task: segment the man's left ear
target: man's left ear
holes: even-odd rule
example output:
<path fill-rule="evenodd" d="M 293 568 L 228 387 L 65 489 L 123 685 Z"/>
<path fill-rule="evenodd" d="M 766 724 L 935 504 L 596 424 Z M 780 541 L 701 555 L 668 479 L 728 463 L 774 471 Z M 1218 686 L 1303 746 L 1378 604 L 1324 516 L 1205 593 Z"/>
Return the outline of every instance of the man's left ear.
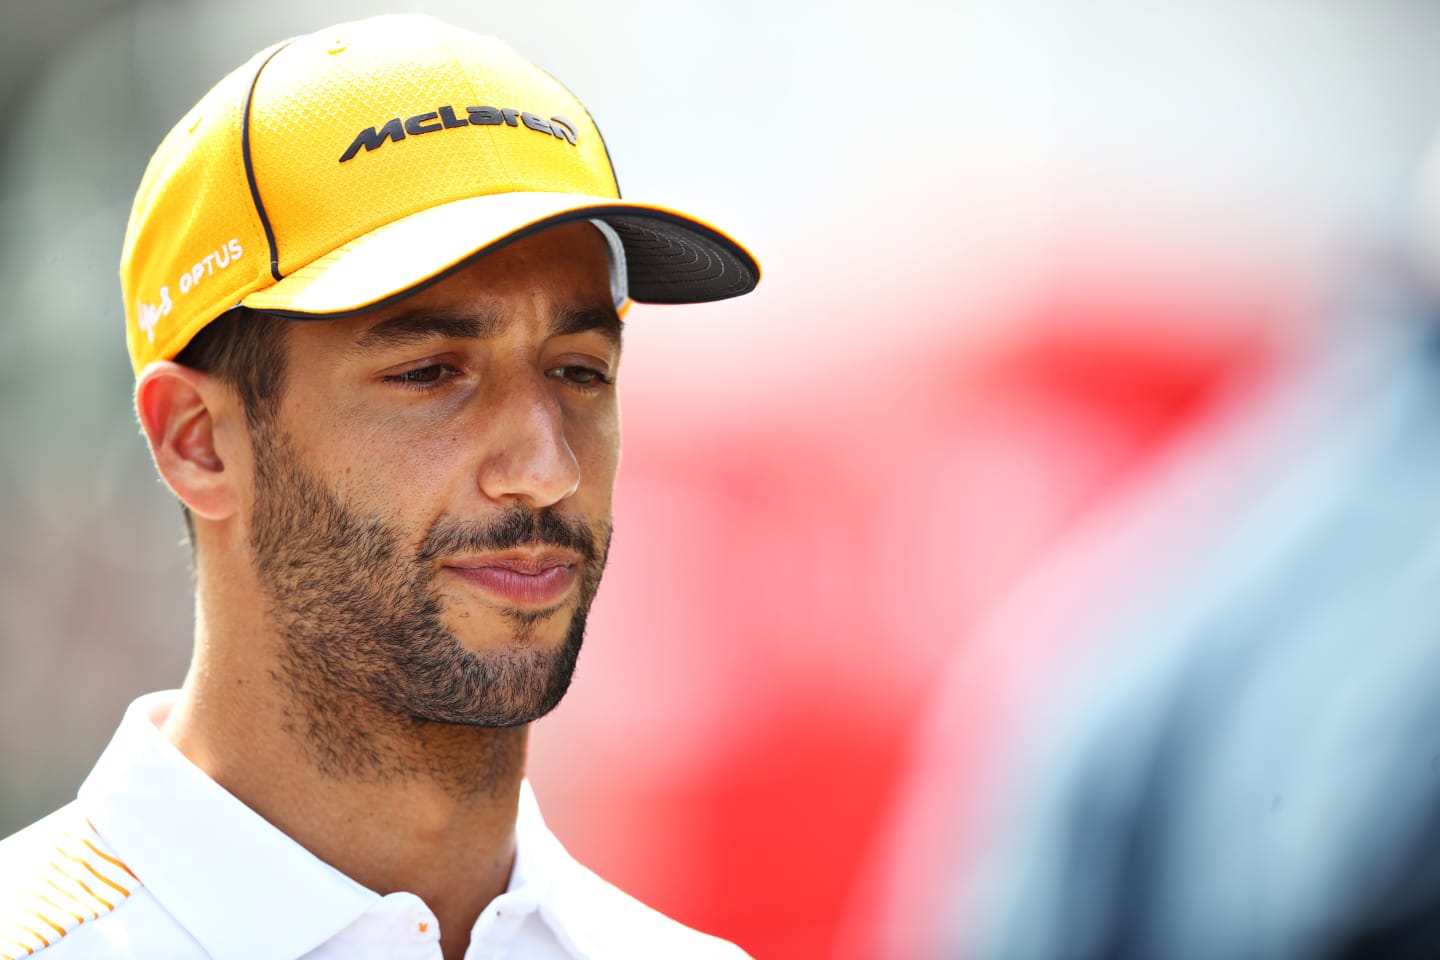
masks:
<path fill-rule="evenodd" d="M 219 521 L 235 512 L 238 504 L 234 469 L 228 470 L 217 435 L 218 414 L 236 403 L 224 386 L 210 375 L 170 361 L 159 361 L 149 364 L 138 378 L 135 395 L 137 413 L 159 474 L 173 493 L 195 516 Z"/>

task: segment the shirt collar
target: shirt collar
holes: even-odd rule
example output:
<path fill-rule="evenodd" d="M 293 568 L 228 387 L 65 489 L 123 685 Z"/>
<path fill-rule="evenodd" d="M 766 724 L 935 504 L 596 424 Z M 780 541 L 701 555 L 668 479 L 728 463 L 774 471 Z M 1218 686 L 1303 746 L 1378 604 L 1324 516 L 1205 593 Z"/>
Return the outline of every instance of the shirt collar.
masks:
<path fill-rule="evenodd" d="M 174 702 L 175 690 L 141 697 L 131 704 L 114 736 L 79 792 L 80 802 L 96 831 L 112 846 L 151 893 L 215 960 L 243 960 L 257 956 L 300 957 L 351 923 L 380 897 L 314 856 L 213 781 L 169 742 L 156 725 Z"/>
<path fill-rule="evenodd" d="M 516 853 L 506 892 L 521 893 L 537 902 L 544 902 L 550 894 L 553 868 L 547 869 L 547 842 L 559 843 L 550 832 L 543 819 L 531 785 L 527 779 L 521 783 L 515 832 Z"/>
<path fill-rule="evenodd" d="M 703 955 L 709 957 L 745 957 L 736 947 L 698 934 L 638 902 L 576 861 L 544 823 L 527 782 L 522 788 L 517 827 L 517 867 L 543 879 L 543 885 L 534 888 L 540 918 L 570 956 L 595 960 L 622 960 Z"/>
<path fill-rule="evenodd" d="M 633 901 L 577 862 L 544 822 L 528 781 L 522 785 L 516 830 L 517 852 L 515 873 L 512 877 L 511 890 L 519 889 L 534 899 L 541 919 L 572 956 L 590 958 L 616 958 L 631 956 L 637 932 L 622 920 Z"/>
<path fill-rule="evenodd" d="M 140 697 L 130 705 L 109 745 L 79 790 L 80 803 L 94 827 L 163 906 L 215 960 L 248 960 L 254 956 L 299 957 L 335 936 L 376 905 L 381 896 L 323 862 L 216 783 L 172 745 L 159 728 L 179 692 L 167 691 Z M 609 955 L 595 935 L 610 925 L 608 903 L 619 893 L 577 863 L 545 823 L 528 779 L 521 784 L 516 823 L 516 852 L 506 896 L 511 900 L 534 905 L 546 926 L 576 956 Z"/>

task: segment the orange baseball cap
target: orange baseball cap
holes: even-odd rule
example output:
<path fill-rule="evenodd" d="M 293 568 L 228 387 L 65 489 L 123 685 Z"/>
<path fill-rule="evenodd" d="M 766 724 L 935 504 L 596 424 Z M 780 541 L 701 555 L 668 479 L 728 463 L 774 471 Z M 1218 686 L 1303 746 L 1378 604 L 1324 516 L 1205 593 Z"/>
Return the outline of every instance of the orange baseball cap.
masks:
<path fill-rule="evenodd" d="M 293 319 L 325 319 L 380 307 L 448 274 L 497 246 L 559 223 L 585 219 L 597 223 L 610 245 L 615 298 L 666 304 L 717 300 L 748 293 L 759 283 L 759 263 L 740 243 L 702 220 L 666 207 L 622 200 L 605 144 L 584 106 L 562 84 L 497 41 L 418 15 L 390 15 L 333 27 L 267 48 L 219 82 L 165 137 L 147 167 L 130 215 L 120 266 L 131 361 L 137 374 L 151 361 L 173 358 L 210 322 L 238 304 Z"/>

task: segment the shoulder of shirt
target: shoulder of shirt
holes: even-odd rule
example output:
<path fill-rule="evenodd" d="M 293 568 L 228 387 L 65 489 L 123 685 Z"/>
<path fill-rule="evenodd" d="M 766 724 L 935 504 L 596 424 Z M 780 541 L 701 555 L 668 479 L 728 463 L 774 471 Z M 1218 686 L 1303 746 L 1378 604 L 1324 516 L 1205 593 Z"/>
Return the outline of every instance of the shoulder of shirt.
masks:
<path fill-rule="evenodd" d="M 57 946 L 82 928 L 114 913 L 143 885 L 105 843 L 73 802 L 0 842 L 0 960 L 16 960 L 43 952 L 47 957 L 66 953 Z"/>
<path fill-rule="evenodd" d="M 580 902 L 571 902 L 572 914 L 566 918 L 565 925 L 583 956 L 590 960 L 667 960 L 683 956 L 689 960 L 750 960 L 749 955 L 733 943 L 695 930 L 664 915 L 609 883 L 581 864 L 573 861 L 570 894 Z"/>

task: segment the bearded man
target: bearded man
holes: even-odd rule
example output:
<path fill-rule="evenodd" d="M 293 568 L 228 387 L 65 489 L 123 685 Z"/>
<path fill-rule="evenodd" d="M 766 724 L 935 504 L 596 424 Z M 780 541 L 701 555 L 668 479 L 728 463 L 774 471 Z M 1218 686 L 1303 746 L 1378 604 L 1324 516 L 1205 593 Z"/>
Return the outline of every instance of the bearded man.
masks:
<path fill-rule="evenodd" d="M 137 699 L 74 802 L 0 845 L 0 957 L 317 958 L 692 958 L 744 956 L 737 948 L 659 916 L 575 863 L 545 826 L 524 776 L 528 724 L 556 706 L 568 687 L 607 554 L 620 435 L 616 382 L 627 303 L 711 301 L 750 292 L 760 273 L 749 252 L 719 231 L 679 211 L 621 200 L 603 140 L 586 110 L 563 86 L 497 42 L 420 16 L 392 16 L 334 27 L 266 49 L 220 82 L 171 131 L 152 158 L 134 203 L 121 263 L 138 416 L 161 477 L 183 506 L 195 554 L 195 653 L 182 690 Z"/>

